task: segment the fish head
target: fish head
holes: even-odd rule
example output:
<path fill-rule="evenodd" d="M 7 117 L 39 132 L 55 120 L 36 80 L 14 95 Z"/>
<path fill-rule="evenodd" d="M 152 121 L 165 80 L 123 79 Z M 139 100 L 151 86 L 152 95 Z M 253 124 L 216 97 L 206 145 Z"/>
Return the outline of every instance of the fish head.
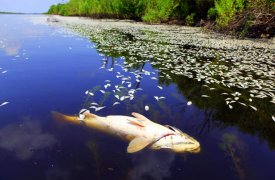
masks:
<path fill-rule="evenodd" d="M 167 134 L 165 135 L 161 138 L 155 143 L 152 146 L 153 149 L 168 149 L 174 152 L 181 153 L 187 152 L 192 153 L 199 153 L 200 151 L 200 143 L 196 140 L 187 134 L 176 128 L 168 125 L 164 126 L 171 131 L 167 131 Z"/>

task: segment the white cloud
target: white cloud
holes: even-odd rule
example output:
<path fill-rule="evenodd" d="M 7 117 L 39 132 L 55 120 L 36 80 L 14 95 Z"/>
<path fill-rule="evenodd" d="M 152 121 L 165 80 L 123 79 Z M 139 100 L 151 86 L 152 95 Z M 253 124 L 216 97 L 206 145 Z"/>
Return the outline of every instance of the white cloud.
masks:
<path fill-rule="evenodd" d="M 8 125 L 0 129 L 0 148 L 4 149 L 13 153 L 18 158 L 22 160 L 26 160 L 31 158 L 37 150 L 42 150 L 46 148 L 50 148 L 54 146 L 55 145 L 57 141 L 54 136 L 48 133 L 44 133 L 41 128 L 39 122 L 35 121 L 27 121 L 20 125 L 19 125 L 14 124 Z"/>

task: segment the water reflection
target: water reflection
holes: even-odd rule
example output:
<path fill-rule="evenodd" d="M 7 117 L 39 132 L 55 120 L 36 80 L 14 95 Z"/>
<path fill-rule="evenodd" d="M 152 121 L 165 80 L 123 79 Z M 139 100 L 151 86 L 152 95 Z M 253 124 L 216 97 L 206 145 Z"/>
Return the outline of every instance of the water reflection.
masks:
<path fill-rule="evenodd" d="M 53 168 L 51 168 L 46 171 L 46 180 L 67 180 L 71 179 L 70 177 L 71 173 L 69 171 L 61 169 L 62 168 L 55 167 Z"/>
<path fill-rule="evenodd" d="M 2 48 L 7 56 L 16 56 L 19 52 L 21 48 L 21 43 L 12 41 L 7 42 L 6 40 L 5 44 L 3 44 L 1 48 Z"/>
<path fill-rule="evenodd" d="M 97 145 L 95 141 L 88 141 L 86 145 L 88 147 L 92 154 L 94 159 L 95 165 L 95 171 L 94 169 L 97 178 L 95 179 L 100 180 L 101 178 L 101 169 L 100 158 Z"/>
<path fill-rule="evenodd" d="M 145 179 L 243 179 L 273 179 L 274 172 L 275 125 L 271 118 L 275 114 L 272 93 L 274 94 L 274 79 L 270 78 L 273 74 L 270 57 L 274 51 L 262 49 L 245 48 L 235 54 L 235 50 L 200 47 L 201 40 L 177 37 L 161 28 L 156 28 L 157 33 L 143 26 L 131 27 L 124 26 L 112 30 L 108 27 L 102 27 L 99 22 L 92 32 L 87 28 L 74 27 L 69 29 L 54 25 L 30 24 L 21 17 L 7 18 L 1 16 L 0 20 L 4 28 L 0 29 L 0 40 L 1 72 L 8 71 L 4 74 L 0 73 L 1 88 L 0 111 L 1 120 L 0 135 L 0 150 L 1 168 L 0 179 L 65 179 Z M 127 143 L 102 134 L 76 127 L 57 128 L 49 114 L 52 109 L 70 114 L 76 113 L 82 108 L 90 108 L 94 102 L 106 107 L 100 111 L 90 110 L 99 115 L 121 114 L 128 115 L 135 111 L 139 112 L 155 122 L 172 125 L 197 138 L 201 142 L 202 150 L 200 154 L 190 155 L 184 161 L 180 155 L 164 152 L 146 151 L 133 155 L 126 154 Z M 115 85 L 122 85 L 122 78 L 117 78 L 118 72 L 126 77 L 130 76 L 132 81 L 126 80 L 119 92 L 113 92 Z M 135 90 L 134 99 L 127 98 L 120 101 L 113 95 L 127 96 L 131 89 Z M 235 74 L 231 65 L 237 65 L 243 68 L 243 75 Z M 29 115 L 35 119 L 20 119 L 22 115 Z M 1 47 L 8 44 L 12 44 L 7 52 Z M 10 61 L 28 57 L 30 61 Z M 80 35 L 85 34 L 84 39 L 70 30 L 75 29 Z M 252 70 L 247 69 L 249 63 L 255 63 Z M 227 82 L 228 76 L 232 76 L 235 82 Z M 166 97 L 158 101 L 153 96 Z M 11 103 L 6 106 L 1 106 L 4 101 Z M 228 73 L 226 79 L 222 79 L 223 73 Z M 144 110 L 145 105 L 150 107 L 149 111 Z M 250 59 L 259 59 L 260 64 Z M 257 58 L 247 56 L 256 54 Z M 121 103 L 113 106 L 117 100 Z M 47 16 L 40 16 L 46 21 Z M 254 69 L 259 66 L 259 72 Z M 248 85 L 244 81 L 251 81 Z M 249 105 L 256 107 L 256 111 Z M 240 66 L 243 61 L 245 66 Z M 189 100 L 193 105 L 188 105 Z M 99 90 L 105 90 L 104 94 Z"/>
<path fill-rule="evenodd" d="M 246 152 L 245 151 L 245 146 L 243 142 L 234 134 L 224 133 L 221 138 L 222 142 L 222 143 L 219 144 L 220 148 L 224 151 L 225 155 L 229 157 L 231 160 L 233 164 L 233 167 L 240 180 L 246 179 L 245 171 L 243 162 L 245 157 Z"/>
<path fill-rule="evenodd" d="M 258 136 L 262 139 L 267 140 L 271 149 L 275 149 L 275 140 L 271 137 L 275 137 L 275 125 L 271 118 L 275 111 L 275 106 L 273 100 L 274 89 L 270 91 L 268 89 L 261 91 L 270 92 L 270 97 L 258 95 L 255 98 L 252 92 L 256 93 L 252 87 L 248 88 L 242 88 L 242 84 L 237 83 L 236 86 L 231 83 L 227 86 L 226 84 L 220 84 L 217 80 L 222 80 L 223 76 L 217 73 L 222 70 L 220 68 L 228 69 L 231 63 L 224 61 L 219 61 L 214 55 L 207 57 L 206 55 L 200 56 L 193 54 L 196 46 L 189 53 L 190 46 L 186 47 L 181 45 L 179 49 L 193 55 L 195 59 L 190 59 L 190 57 L 185 57 L 196 67 L 202 66 L 200 64 L 210 62 L 212 71 L 218 72 L 213 74 L 211 79 L 205 83 L 201 78 L 194 78 L 198 72 L 193 72 L 182 66 L 182 70 L 186 71 L 184 76 L 174 72 L 178 62 L 175 60 L 176 64 L 174 65 L 168 60 L 171 56 L 168 44 L 156 44 L 155 40 L 149 41 L 150 47 L 147 44 L 147 49 L 141 49 L 137 44 L 144 46 L 144 42 L 141 41 L 140 34 L 147 34 L 151 32 L 142 31 L 137 34 L 133 33 L 129 35 L 125 29 L 107 30 L 103 28 L 96 33 L 89 36 L 92 42 L 95 42 L 98 52 L 105 55 L 103 59 L 103 68 L 110 68 L 114 69 L 119 58 L 123 57 L 124 63 L 121 65 L 128 71 L 142 72 L 146 64 L 151 64 L 153 68 L 148 71 L 157 73 L 158 81 L 158 85 L 163 86 L 176 85 L 180 94 L 187 99 L 176 105 L 177 112 L 171 110 L 172 105 L 165 102 L 157 102 L 158 108 L 154 108 L 149 114 L 155 119 L 162 119 L 156 114 L 161 114 L 177 122 L 177 118 L 179 114 L 185 112 L 187 100 L 192 102 L 195 106 L 203 110 L 205 115 L 205 122 L 197 122 L 195 129 L 199 129 L 199 135 L 203 132 L 210 132 L 209 129 L 213 129 L 221 127 L 234 125 L 240 127 L 242 131 Z M 131 104 L 133 107 L 137 106 L 137 110 L 143 109 L 146 103 L 147 95 Z M 138 88 L 142 82 L 142 77 L 140 74 L 135 87 Z M 84 35 L 86 31 L 78 27 L 72 28 Z M 256 78 L 267 78 L 267 81 L 272 81 L 268 77 L 253 75 L 256 79 L 252 80 L 257 82 Z M 161 53 L 155 53 L 158 46 L 165 46 L 164 51 L 161 47 Z M 180 99 L 180 95 L 174 93 L 175 98 Z M 127 43 L 128 46 L 135 46 L 133 49 L 125 47 Z M 240 64 L 234 60 L 234 66 Z M 208 131 L 204 131 L 205 127 L 208 127 Z M 250 77 L 248 70 L 246 75 Z M 231 49 L 228 54 L 232 53 Z"/>
<path fill-rule="evenodd" d="M 45 35 L 46 32 L 45 29 L 37 26 L 37 28 L 34 28 L 30 27 L 31 23 L 29 20 L 30 17 L 25 16 L 11 15 L 5 15 L 1 14 L 0 22 L 4 28 L 0 28 L 0 51 L 1 49 L 4 51 L 5 55 L 10 56 L 16 59 L 20 58 L 21 56 L 25 56 L 24 58 L 28 59 L 27 53 L 25 49 L 21 48 L 23 47 L 26 40 L 27 39 L 35 39 L 38 41 L 41 36 Z M 5 21 L 5 19 L 9 19 L 9 22 Z"/>
<path fill-rule="evenodd" d="M 175 154 L 171 153 L 158 152 L 154 152 L 150 151 L 151 152 L 144 152 L 133 156 L 132 159 L 134 166 L 130 171 L 130 175 L 131 179 L 136 180 L 150 179 L 155 180 L 160 180 L 171 177 L 171 167 L 175 158 Z"/>
<path fill-rule="evenodd" d="M 37 153 L 44 150 L 45 149 L 52 148 L 57 142 L 56 138 L 53 135 L 43 131 L 38 121 L 30 120 L 22 123 L 18 125 L 19 124 L 10 124 L 0 129 L 0 148 L 10 152 L 12 154 L 19 159 L 23 160 L 27 160 L 31 158 Z"/>

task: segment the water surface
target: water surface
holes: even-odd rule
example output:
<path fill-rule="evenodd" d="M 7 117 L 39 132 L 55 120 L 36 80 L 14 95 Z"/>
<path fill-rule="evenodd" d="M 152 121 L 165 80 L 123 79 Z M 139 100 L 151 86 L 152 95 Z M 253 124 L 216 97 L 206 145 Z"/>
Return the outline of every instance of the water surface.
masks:
<path fill-rule="evenodd" d="M 202 45 L 203 41 L 190 38 L 181 39 L 176 30 L 151 29 L 146 26 L 115 27 L 99 24 L 89 27 L 70 24 L 46 23 L 46 16 L 16 15 L 0 15 L 0 78 L 0 147 L 0 179 L 10 180 L 21 179 L 151 179 L 269 179 L 275 178 L 275 123 L 272 117 L 275 113 L 274 98 L 274 49 L 263 48 L 219 49 Z M 174 126 L 196 138 L 201 144 L 201 152 L 197 154 L 175 154 L 170 152 L 146 150 L 135 154 L 126 154 L 127 143 L 110 136 L 80 127 L 57 123 L 49 112 L 53 110 L 69 114 L 77 114 L 81 108 L 88 108 L 91 112 L 104 116 L 112 114 L 130 115 L 132 111 L 143 114 L 153 121 Z M 104 108 L 96 112 L 93 102 Z M 37 23 L 37 19 L 42 19 L 45 23 Z M 155 96 L 164 98 L 157 101 Z M 149 110 L 145 111 L 145 106 L 149 106 Z M 114 105 L 115 101 L 121 104 Z"/>

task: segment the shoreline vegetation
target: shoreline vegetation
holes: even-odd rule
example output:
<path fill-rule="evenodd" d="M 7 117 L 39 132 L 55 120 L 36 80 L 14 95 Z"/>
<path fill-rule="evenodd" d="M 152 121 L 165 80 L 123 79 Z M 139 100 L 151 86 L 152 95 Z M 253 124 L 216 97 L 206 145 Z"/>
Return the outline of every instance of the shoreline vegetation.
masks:
<path fill-rule="evenodd" d="M 0 14 L 25 14 L 27 13 L 14 12 L 1 12 L 0 10 Z"/>
<path fill-rule="evenodd" d="M 191 26 L 198 26 L 202 27 L 223 33 L 233 35 L 239 37 L 262 38 L 270 38 L 275 36 L 275 0 L 194 0 L 115 0 L 70 0 L 66 3 L 61 3 L 51 6 L 48 11 L 48 14 L 53 14 L 65 16 L 81 16 L 102 19 L 102 18 L 117 19 L 128 19 L 153 24 L 165 23 L 168 24 L 175 24 Z"/>

